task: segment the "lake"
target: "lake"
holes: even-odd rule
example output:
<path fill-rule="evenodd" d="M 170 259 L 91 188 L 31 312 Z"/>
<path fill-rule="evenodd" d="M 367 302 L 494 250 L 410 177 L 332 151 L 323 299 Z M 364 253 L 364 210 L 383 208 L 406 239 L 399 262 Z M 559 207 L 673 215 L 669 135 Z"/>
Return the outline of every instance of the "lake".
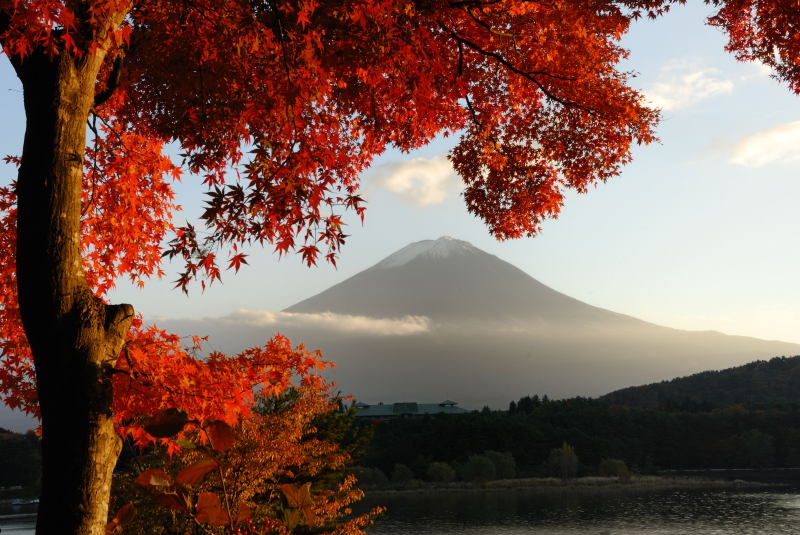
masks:
<path fill-rule="evenodd" d="M 800 492 L 793 490 L 748 490 L 728 489 L 649 491 L 639 492 L 607 490 L 578 494 L 567 491 L 545 494 L 537 490 L 510 489 L 482 492 L 463 492 L 424 494 L 408 493 L 368 497 L 370 505 L 385 504 L 390 510 L 379 523 L 369 529 L 370 535 L 648 535 L 775 535 L 800 533 Z"/>
<path fill-rule="evenodd" d="M 9 504 L 0 504 L 0 528 L 2 531 L 2 535 L 34 535 L 36 505 L 23 505 L 13 506 Z"/>
<path fill-rule="evenodd" d="M 800 490 L 745 490 L 729 489 L 650 491 L 639 492 L 606 490 L 579 494 L 554 490 L 546 494 L 536 490 L 506 489 L 505 490 L 382 494 L 368 497 L 366 505 L 385 504 L 391 509 L 378 524 L 369 529 L 369 535 L 774 535 L 800 533 Z M 3 535 L 34 535 L 34 517 L 28 511 L 0 509 L 0 526 Z"/>

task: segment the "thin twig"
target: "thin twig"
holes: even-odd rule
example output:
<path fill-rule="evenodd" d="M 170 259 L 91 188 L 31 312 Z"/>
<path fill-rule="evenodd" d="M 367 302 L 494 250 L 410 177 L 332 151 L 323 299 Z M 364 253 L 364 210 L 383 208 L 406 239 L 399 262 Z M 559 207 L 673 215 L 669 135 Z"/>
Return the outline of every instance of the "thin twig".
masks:
<path fill-rule="evenodd" d="M 468 39 L 461 36 L 454 30 L 450 29 L 440 22 L 440 27 L 451 35 L 457 42 L 462 43 L 477 52 L 483 55 L 494 59 L 509 70 L 527 79 L 532 82 L 550 99 L 560 104 L 566 108 L 576 108 L 595 116 L 599 115 L 597 111 L 591 109 L 581 105 L 573 101 L 562 98 L 556 95 L 541 83 L 535 76 L 545 76 L 561 80 L 570 81 L 575 79 L 551 74 L 545 71 L 523 71 L 511 63 L 504 57 L 501 54 L 484 49 L 477 44 Z"/>

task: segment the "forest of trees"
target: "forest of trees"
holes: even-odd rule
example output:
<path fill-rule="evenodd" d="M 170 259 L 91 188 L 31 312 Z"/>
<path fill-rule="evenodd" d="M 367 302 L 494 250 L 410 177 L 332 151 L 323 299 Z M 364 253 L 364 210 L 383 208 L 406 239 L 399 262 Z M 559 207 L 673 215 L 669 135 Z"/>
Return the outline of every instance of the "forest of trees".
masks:
<path fill-rule="evenodd" d="M 0 427 L 0 488 L 6 488 L 20 486 L 31 491 L 38 491 L 41 462 L 39 440 L 35 433 L 17 434 Z"/>
<path fill-rule="evenodd" d="M 568 444 L 579 459 L 578 475 L 597 475 L 604 460 L 620 460 L 637 473 L 652 473 L 664 469 L 800 467 L 800 404 L 753 408 L 739 404 L 708 410 L 656 409 L 611 405 L 606 401 L 579 397 L 554 401 L 532 396 L 513 403 L 514 411 L 478 411 L 463 415 L 439 415 L 425 418 L 397 419 L 376 424 L 374 440 L 361 463 L 367 467 L 380 470 L 389 477 L 398 463 L 409 467 L 417 479 L 430 480 L 427 473 L 432 464 L 445 463 L 457 471 L 474 456 L 493 451 L 511 453 L 518 477 L 559 475 L 552 468 L 551 452 Z"/>
<path fill-rule="evenodd" d="M 718 371 L 707 371 L 688 376 L 642 386 L 624 388 L 601 397 L 611 404 L 656 408 L 676 408 L 688 410 L 708 410 L 718 407 L 723 407 L 736 403 L 745 403 L 752 406 L 769 406 L 800 403 L 800 356 L 793 357 L 775 357 L 768 361 L 760 360 Z"/>
<path fill-rule="evenodd" d="M 599 474 L 619 460 L 635 471 L 647 473 L 667 469 L 800 467 L 800 357 L 777 357 L 767 361 L 758 361 L 720 371 L 710 371 L 649 385 L 626 388 L 595 399 L 579 397 L 553 401 L 544 396 L 526 396 L 510 403 L 508 411 L 483 411 L 451 416 L 442 415 L 421 419 L 402 419 L 383 422 L 375 426 L 375 438 L 362 463 L 374 470 L 381 470 L 389 477 L 397 464 L 409 467 L 417 479 L 431 479 L 426 472 L 432 464 L 449 466 L 458 473 L 473 456 L 493 451 L 508 452 L 513 458 L 519 476 L 558 475 L 553 465 L 553 453 L 566 444 L 573 449 L 579 460 L 579 475 Z"/>
<path fill-rule="evenodd" d="M 577 475 L 596 475 L 602 472 L 601 463 L 619 459 L 635 473 L 652 473 L 667 469 L 800 467 L 800 404 L 757 408 L 739 404 L 709 410 L 659 409 L 611 405 L 603 400 L 583 398 L 548 400 L 532 396 L 513 402 L 514 411 L 478 411 L 461 415 L 439 415 L 423 418 L 398 419 L 377 423 L 359 422 L 375 434 L 361 459 L 356 459 L 365 483 L 406 482 L 415 479 L 430 481 L 474 480 L 510 477 L 560 476 L 551 452 L 569 444 L 578 459 Z M 0 444 L 0 461 L 14 468 L 0 470 L 4 476 L 3 485 L 29 484 L 38 468 L 37 447 L 29 435 L 3 435 Z"/>
<path fill-rule="evenodd" d="M 486 409 L 461 415 L 438 415 L 422 418 L 403 418 L 382 422 L 352 421 L 353 412 L 332 413 L 316 423 L 318 429 L 352 455 L 365 484 L 404 483 L 414 480 L 446 482 L 461 479 L 473 481 L 513 477 L 570 475 L 571 452 L 578 458 L 574 475 L 625 474 L 628 468 L 640 474 L 675 469 L 800 467 L 800 389 L 796 388 L 800 374 L 800 357 L 780 357 L 719 371 L 712 371 L 645 386 L 627 388 L 596 399 L 580 397 L 558 400 L 532 395 L 510 402 L 508 410 L 494 411 Z M 0 486 L 22 485 L 34 489 L 38 481 L 39 466 L 38 439 L 34 434 L 21 435 L 0 430 Z"/>

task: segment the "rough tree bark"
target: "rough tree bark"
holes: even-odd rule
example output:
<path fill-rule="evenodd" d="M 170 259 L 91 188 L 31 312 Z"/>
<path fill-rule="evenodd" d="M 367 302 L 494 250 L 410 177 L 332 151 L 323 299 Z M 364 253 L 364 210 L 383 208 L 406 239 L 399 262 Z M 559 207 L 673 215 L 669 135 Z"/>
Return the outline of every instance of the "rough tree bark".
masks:
<path fill-rule="evenodd" d="M 42 418 L 43 479 L 37 526 L 37 534 L 102 535 L 106 524 L 112 472 L 121 447 L 112 422 L 111 370 L 121 349 L 134 312 L 130 305 L 106 305 L 93 295 L 86 282 L 81 257 L 80 215 L 86 123 L 94 101 L 95 82 L 104 55 L 102 51 L 77 59 L 66 53 L 51 57 L 39 51 L 13 64 L 23 84 L 26 128 L 18 179 L 17 281 L 22 320 L 34 359 Z"/>

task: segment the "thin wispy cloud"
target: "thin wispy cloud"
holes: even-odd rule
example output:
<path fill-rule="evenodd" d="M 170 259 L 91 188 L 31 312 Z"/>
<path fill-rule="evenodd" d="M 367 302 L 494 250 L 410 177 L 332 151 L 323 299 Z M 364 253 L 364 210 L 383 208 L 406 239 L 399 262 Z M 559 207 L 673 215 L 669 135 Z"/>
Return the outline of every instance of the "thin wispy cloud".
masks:
<path fill-rule="evenodd" d="M 773 163 L 800 160 L 800 121 L 795 121 L 778 125 L 773 127 L 747 136 L 739 140 L 736 144 L 731 158 L 731 162 L 738 165 L 749 167 L 759 167 Z"/>
<path fill-rule="evenodd" d="M 747 63 L 752 67 L 755 76 L 762 77 L 768 77 L 772 75 L 773 71 L 771 67 L 757 60 L 752 61 Z"/>
<path fill-rule="evenodd" d="M 314 313 L 295 313 L 240 309 L 220 319 L 224 323 L 250 326 L 255 327 L 301 327 L 322 329 L 340 332 L 355 333 L 377 336 L 401 336 L 419 334 L 430 331 L 430 320 L 424 316 L 406 316 L 395 318 L 378 318 L 354 315 L 337 314 L 332 312 Z"/>
<path fill-rule="evenodd" d="M 457 176 L 448 159 L 444 155 L 430 158 L 421 157 L 406 161 L 387 163 L 379 166 L 376 170 L 376 179 L 377 183 L 415 205 L 422 206 L 434 205 L 443 203 L 457 187 Z"/>
<path fill-rule="evenodd" d="M 704 66 L 696 60 L 676 59 L 663 66 L 660 70 L 657 81 L 643 90 L 648 104 L 666 111 L 672 111 L 690 107 L 702 101 L 718 95 L 733 93 L 734 83 L 717 69 Z"/>

